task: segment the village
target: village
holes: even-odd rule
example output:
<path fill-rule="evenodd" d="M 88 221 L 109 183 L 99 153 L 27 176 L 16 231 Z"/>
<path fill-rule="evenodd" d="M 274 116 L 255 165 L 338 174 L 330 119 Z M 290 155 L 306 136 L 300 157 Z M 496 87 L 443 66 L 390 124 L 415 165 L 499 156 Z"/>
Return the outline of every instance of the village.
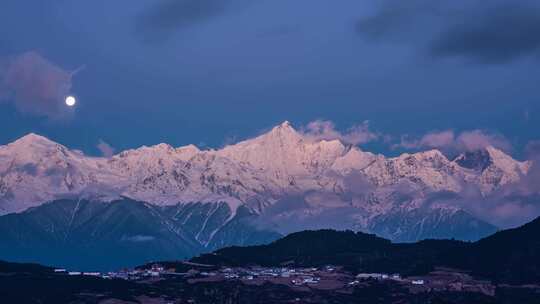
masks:
<path fill-rule="evenodd" d="M 439 268 L 425 276 L 403 277 L 399 274 L 375 273 L 359 273 L 354 275 L 340 268 L 329 264 L 323 267 L 303 267 L 299 268 L 291 267 L 224 267 L 217 269 L 210 265 L 196 264 L 185 262 L 184 263 L 195 267 L 185 272 L 178 272 L 173 268 L 169 268 L 157 263 L 145 268 L 126 269 L 114 272 L 90 272 L 68 271 L 64 269 L 54 269 L 55 273 L 63 274 L 71 276 L 80 276 L 99 277 L 105 279 L 118 279 L 134 281 L 148 282 L 178 278 L 186 279 L 189 283 L 231 281 L 240 281 L 245 284 L 261 285 L 267 283 L 286 285 L 296 289 L 306 289 L 345 290 L 375 282 L 391 282 L 405 286 L 413 293 L 431 291 L 443 291 L 448 290 L 478 292 L 492 296 L 495 292 L 495 286 L 488 281 L 475 280 L 470 275 L 453 269 Z"/>
<path fill-rule="evenodd" d="M 287 285 L 299 286 L 308 285 L 318 285 L 325 282 L 323 280 L 338 280 L 349 286 L 353 286 L 359 283 L 363 280 L 393 280 L 402 281 L 402 277 L 398 274 L 360 273 L 355 277 L 341 270 L 341 268 L 329 265 L 319 268 L 312 267 L 304 268 L 274 267 L 225 267 L 215 270 L 202 270 L 193 268 L 186 272 L 176 272 L 174 268 L 168 269 L 159 264 L 153 264 L 148 268 L 124 269 L 119 271 L 109 272 L 92 272 L 70 271 L 60 268 L 54 270 L 55 273 L 64 274 L 71 276 L 83 276 L 100 277 L 104 279 L 121 279 L 134 281 L 155 280 L 166 279 L 172 277 L 181 277 L 189 279 L 193 282 L 203 281 L 239 280 L 247 283 L 251 282 L 253 283 L 269 281 L 269 282 L 282 283 L 287 282 Z M 423 281 L 419 280 L 412 282 L 412 284 L 423 284 Z M 199 264 L 193 266 L 205 266 Z"/>

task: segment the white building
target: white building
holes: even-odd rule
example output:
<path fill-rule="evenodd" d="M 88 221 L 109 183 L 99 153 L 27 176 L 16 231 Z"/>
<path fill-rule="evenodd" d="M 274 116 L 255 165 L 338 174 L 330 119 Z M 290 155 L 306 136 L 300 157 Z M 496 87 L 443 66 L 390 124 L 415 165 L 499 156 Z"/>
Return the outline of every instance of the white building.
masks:
<path fill-rule="evenodd" d="M 360 279 L 383 279 L 383 274 L 377 273 L 361 273 L 356 276 L 356 277 Z"/>

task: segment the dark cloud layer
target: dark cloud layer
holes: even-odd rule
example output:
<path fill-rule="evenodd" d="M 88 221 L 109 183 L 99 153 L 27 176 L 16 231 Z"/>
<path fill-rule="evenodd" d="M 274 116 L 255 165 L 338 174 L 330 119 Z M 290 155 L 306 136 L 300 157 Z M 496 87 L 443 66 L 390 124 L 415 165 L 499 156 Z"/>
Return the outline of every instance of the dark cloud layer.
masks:
<path fill-rule="evenodd" d="M 225 12 L 226 10 L 235 0 L 158 0 L 153 5 L 140 15 L 137 21 L 137 31 L 142 35 L 144 40 L 151 41 L 162 40 L 168 37 L 177 30 L 193 26 L 217 16 Z"/>
<path fill-rule="evenodd" d="M 540 55 L 540 10 L 538 6 L 529 6 L 522 4 L 516 3 L 516 7 L 501 6 L 485 12 L 480 16 L 471 15 L 462 23 L 457 23 L 444 32 L 439 38 L 434 40 L 431 46 L 431 53 L 436 56 L 459 56 L 471 58 L 477 61 L 488 63 L 506 62 L 519 57 L 531 54 Z"/>
<path fill-rule="evenodd" d="M 492 1 L 471 1 L 461 0 L 444 3 L 425 0 L 415 0 L 406 2 L 384 1 L 375 14 L 361 20 L 357 24 L 358 33 L 377 41 L 391 40 L 411 43 L 420 47 L 422 51 L 435 58 L 448 57 L 456 57 L 480 63 L 504 63 L 522 57 L 540 55 L 540 5 L 538 1 L 526 0 L 512 3 L 500 0 Z"/>
<path fill-rule="evenodd" d="M 56 119 L 64 117 L 68 113 L 63 101 L 65 97 L 69 94 L 72 84 L 73 72 L 65 70 L 44 58 L 37 52 L 31 51 L 17 56 L 6 61 L 0 68 L 0 101 L 9 102 L 13 103 L 18 110 L 24 113 Z"/>

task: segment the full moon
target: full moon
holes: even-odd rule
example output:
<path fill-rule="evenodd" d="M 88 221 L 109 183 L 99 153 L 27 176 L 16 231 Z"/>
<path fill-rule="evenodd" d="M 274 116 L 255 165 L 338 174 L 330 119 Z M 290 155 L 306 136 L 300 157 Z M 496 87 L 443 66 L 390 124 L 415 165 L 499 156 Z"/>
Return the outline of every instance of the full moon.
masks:
<path fill-rule="evenodd" d="M 66 97 L 65 102 L 67 106 L 72 107 L 76 104 L 76 100 L 75 97 L 71 96 L 67 96 L 69 97 Z"/>

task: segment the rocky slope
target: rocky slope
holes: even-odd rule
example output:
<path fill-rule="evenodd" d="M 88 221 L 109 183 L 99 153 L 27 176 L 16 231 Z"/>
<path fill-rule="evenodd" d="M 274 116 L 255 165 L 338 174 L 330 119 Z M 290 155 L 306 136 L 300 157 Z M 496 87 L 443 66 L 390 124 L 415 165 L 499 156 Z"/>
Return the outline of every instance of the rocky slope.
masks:
<path fill-rule="evenodd" d="M 94 270 L 112 270 L 154 260 L 187 258 L 214 249 L 235 245 L 250 245 L 270 242 L 279 237 L 276 233 L 261 231 L 245 223 L 253 216 L 242 206 L 232 220 L 226 203 L 207 204 L 199 203 L 162 207 L 136 201 L 125 199 L 107 203 L 96 202 L 84 200 L 62 200 L 51 202 L 18 214 L 11 214 L 0 217 L 0 258 L 12 261 L 31 261 L 77 269 Z"/>

